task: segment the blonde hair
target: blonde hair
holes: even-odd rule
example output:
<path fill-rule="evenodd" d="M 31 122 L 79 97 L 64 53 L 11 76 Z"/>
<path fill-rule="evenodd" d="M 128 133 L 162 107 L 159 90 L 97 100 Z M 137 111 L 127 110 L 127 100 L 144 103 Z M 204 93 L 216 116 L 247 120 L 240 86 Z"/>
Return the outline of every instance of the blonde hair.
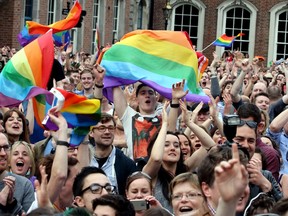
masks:
<path fill-rule="evenodd" d="M 27 175 L 25 176 L 28 178 L 32 177 L 35 173 L 36 166 L 35 163 L 33 152 L 32 148 L 30 144 L 24 141 L 18 141 L 14 142 L 14 143 L 11 148 L 10 155 L 10 163 L 8 164 L 11 164 L 11 157 L 18 146 L 23 145 L 26 147 L 27 152 L 30 159 L 31 165 L 30 169 L 30 173 Z"/>

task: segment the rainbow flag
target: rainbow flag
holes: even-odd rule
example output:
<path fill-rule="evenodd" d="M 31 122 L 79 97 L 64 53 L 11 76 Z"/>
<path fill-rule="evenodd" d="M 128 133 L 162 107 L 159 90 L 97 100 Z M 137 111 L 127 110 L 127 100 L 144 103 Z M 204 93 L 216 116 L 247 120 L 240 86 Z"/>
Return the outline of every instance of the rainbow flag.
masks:
<path fill-rule="evenodd" d="M 47 94 L 46 87 L 50 77 L 53 62 L 54 58 L 54 48 L 52 36 L 52 31 L 48 31 L 47 33 L 40 37 L 35 40 L 23 48 L 14 55 L 11 60 L 7 62 L 0 75 L 0 106 L 10 107 L 19 105 L 22 101 L 27 100 L 41 94 Z"/>
<path fill-rule="evenodd" d="M 76 1 L 69 13 L 65 19 L 61 20 L 49 25 L 43 25 L 33 21 L 26 21 L 26 26 L 28 30 L 29 34 L 44 34 L 50 29 L 51 29 L 53 30 L 53 34 L 67 30 L 68 30 L 76 26 L 81 16 L 82 8 L 78 1 Z"/>
<path fill-rule="evenodd" d="M 204 55 L 200 52 L 197 51 L 196 53 L 198 60 L 198 74 L 197 81 L 199 82 L 204 72 L 208 65 L 209 61 L 209 59 Z"/>
<path fill-rule="evenodd" d="M 110 101 L 112 97 L 109 90 L 114 87 L 134 83 L 139 81 L 151 87 L 167 98 L 171 99 L 172 95 L 171 93 L 172 84 L 182 81 L 182 79 L 186 79 L 184 90 L 190 90 L 186 98 L 189 101 L 202 101 L 206 102 L 210 99 L 204 94 L 197 81 L 198 73 L 198 62 L 196 54 L 192 47 L 191 41 L 185 32 L 167 31 L 137 30 L 127 34 L 117 43 L 105 52 L 101 64 L 106 70 L 106 75 L 104 79 L 105 88 L 103 89 Z"/>
<path fill-rule="evenodd" d="M 60 111 L 63 115 L 67 121 L 69 128 L 82 127 L 89 127 L 93 125 L 97 124 L 100 117 L 101 111 L 101 107 L 100 100 L 96 99 L 88 99 L 84 96 L 82 96 L 66 91 L 62 89 L 56 88 L 56 89 L 65 99 L 63 106 Z M 46 98 L 45 109 L 40 109 L 41 111 L 46 110 L 40 114 L 40 119 L 44 120 L 46 114 L 51 107 L 52 109 L 52 103 L 54 95 L 50 91 Z M 57 130 L 57 127 L 51 121 L 47 121 L 46 125 L 45 125 L 47 129 L 53 130 Z"/>
<path fill-rule="evenodd" d="M 63 115 L 68 123 L 68 127 L 73 129 L 70 139 L 70 145 L 75 145 L 73 146 L 79 145 L 86 135 L 88 134 L 90 127 L 97 124 L 100 118 L 101 114 L 101 105 L 100 100 L 96 99 L 88 99 L 84 96 L 77 95 L 73 93 L 65 91 L 65 90 L 57 88 L 56 90 L 62 95 L 65 99 L 63 106 L 60 111 Z M 52 121 L 47 118 L 45 119 L 45 116 L 50 108 L 51 108 L 54 96 L 50 91 L 49 94 L 45 95 L 45 105 L 38 102 L 34 104 L 36 112 L 35 112 L 35 117 L 37 116 L 39 121 L 40 120 L 46 119 L 41 123 L 44 123 L 44 127 L 49 130 L 58 130 L 58 128 Z"/>
<path fill-rule="evenodd" d="M 24 26 L 24 27 L 18 35 L 18 37 L 17 35 L 18 41 L 23 48 L 25 46 L 42 35 L 40 34 L 32 34 L 34 35 L 29 34 L 27 27 L 28 26 Z M 64 44 L 66 41 L 63 43 L 63 34 L 66 37 L 67 34 L 69 34 L 69 31 L 64 31 L 60 32 L 53 34 L 53 37 L 55 45 L 59 47 L 60 46 L 64 45 Z"/>
<path fill-rule="evenodd" d="M 231 47 L 233 42 L 234 42 L 234 40 L 238 37 L 245 35 L 244 33 L 239 33 L 238 35 L 234 36 L 228 36 L 225 34 L 222 35 L 217 39 L 213 42 L 213 45 L 217 46 L 226 47 Z"/>

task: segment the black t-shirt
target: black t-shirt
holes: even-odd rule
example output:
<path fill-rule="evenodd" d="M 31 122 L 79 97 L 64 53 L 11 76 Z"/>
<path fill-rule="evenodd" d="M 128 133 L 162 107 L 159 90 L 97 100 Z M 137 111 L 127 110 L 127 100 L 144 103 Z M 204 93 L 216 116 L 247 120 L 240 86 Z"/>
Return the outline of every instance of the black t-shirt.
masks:
<path fill-rule="evenodd" d="M 50 78 L 47 85 L 47 89 L 50 90 L 53 86 L 53 79 L 57 80 L 56 81 L 56 82 L 61 80 L 65 78 L 64 71 L 62 66 L 58 60 L 54 59 L 54 60 L 51 72 Z"/>

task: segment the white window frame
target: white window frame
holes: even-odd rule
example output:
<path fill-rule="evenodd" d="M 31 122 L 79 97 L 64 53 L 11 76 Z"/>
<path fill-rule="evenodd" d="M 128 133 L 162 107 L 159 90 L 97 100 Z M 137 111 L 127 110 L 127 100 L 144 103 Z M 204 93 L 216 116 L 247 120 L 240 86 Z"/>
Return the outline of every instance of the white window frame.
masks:
<path fill-rule="evenodd" d="M 249 40 L 248 38 L 249 45 L 248 52 L 250 59 L 252 59 L 254 55 L 255 44 L 256 28 L 256 22 L 258 9 L 251 3 L 245 0 L 242 0 L 242 5 L 245 5 L 244 8 L 250 12 L 250 19 Z M 242 7 L 244 6 L 236 4 L 241 2 L 241 1 L 233 0 L 227 0 L 219 5 L 217 8 L 218 11 L 217 28 L 215 39 L 216 39 L 225 33 L 226 21 L 226 12 L 235 7 Z M 225 49 L 226 48 L 222 47 L 216 46 L 216 52 L 218 56 L 221 56 Z"/>
<path fill-rule="evenodd" d="M 91 50 L 92 48 L 91 53 L 94 54 L 95 48 L 95 34 L 98 27 L 98 31 L 100 35 L 99 27 L 99 23 L 100 13 L 101 0 L 93 0 L 93 7 L 92 24 L 92 35 L 91 48 Z M 96 29 L 94 23 L 94 19 L 96 19 Z M 97 8 L 97 11 L 95 11 L 95 8 Z M 99 38 L 98 39 L 99 41 Z"/>
<path fill-rule="evenodd" d="M 55 22 L 56 12 L 56 8 L 57 0 L 49 0 L 48 3 L 48 8 L 47 21 L 48 25 L 51 24 Z M 50 2 L 53 2 L 54 5 L 52 9 L 50 7 Z M 50 24 L 50 20 L 52 17 L 52 21 Z"/>
<path fill-rule="evenodd" d="M 269 35 L 268 56 L 267 59 L 267 66 L 269 66 L 269 62 L 277 60 L 276 58 L 277 56 L 277 43 L 278 27 L 279 15 L 283 12 L 287 11 L 288 12 L 287 2 L 286 1 L 277 4 L 272 7 L 269 12 L 270 12 L 270 16 Z"/>
<path fill-rule="evenodd" d="M 113 42 L 115 41 L 113 40 L 117 40 L 121 39 L 119 37 L 119 24 L 120 8 L 120 0 L 114 0 L 113 3 L 113 24 L 112 37 L 113 35 L 112 41 L 113 39 L 112 43 Z M 117 18 L 115 15 L 115 9 L 117 9 Z M 116 1 L 118 1 L 118 3 L 116 6 Z M 115 22 L 116 20 L 116 24 L 115 26 Z"/>
<path fill-rule="evenodd" d="M 205 13 L 206 7 L 204 3 L 200 0 L 171 0 L 172 12 L 172 13 L 169 20 L 168 18 L 168 24 L 167 29 L 174 29 L 175 17 L 175 9 L 179 6 L 186 4 L 191 5 L 195 7 L 199 10 L 198 21 L 197 41 L 196 48 L 198 50 L 202 50 L 203 48 L 204 33 L 205 19 Z"/>

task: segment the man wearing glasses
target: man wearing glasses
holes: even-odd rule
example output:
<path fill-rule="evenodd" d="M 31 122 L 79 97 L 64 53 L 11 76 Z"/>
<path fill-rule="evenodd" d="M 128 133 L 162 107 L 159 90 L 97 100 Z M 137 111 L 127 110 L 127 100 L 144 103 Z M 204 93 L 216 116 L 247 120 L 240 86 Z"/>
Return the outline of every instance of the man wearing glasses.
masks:
<path fill-rule="evenodd" d="M 100 168 L 104 171 L 111 182 L 116 188 L 116 191 L 121 195 L 125 195 L 125 184 L 126 180 L 129 175 L 137 170 L 135 162 L 123 154 L 123 152 L 117 148 L 112 145 L 114 138 L 115 128 L 116 124 L 113 117 L 106 113 L 101 113 L 101 119 L 97 125 L 92 127 L 89 136 L 93 138 L 92 143 L 94 140 L 95 146 L 95 154 L 90 163 L 90 166 L 92 166 Z"/>
<path fill-rule="evenodd" d="M 101 197 L 102 195 L 109 194 L 114 194 L 115 192 L 115 186 L 111 184 L 104 171 L 99 168 L 95 167 L 84 167 L 81 171 L 76 177 L 73 184 L 73 192 L 75 204 L 79 207 L 84 207 L 88 209 L 89 211 L 93 212 L 92 201 L 97 198 Z"/>

